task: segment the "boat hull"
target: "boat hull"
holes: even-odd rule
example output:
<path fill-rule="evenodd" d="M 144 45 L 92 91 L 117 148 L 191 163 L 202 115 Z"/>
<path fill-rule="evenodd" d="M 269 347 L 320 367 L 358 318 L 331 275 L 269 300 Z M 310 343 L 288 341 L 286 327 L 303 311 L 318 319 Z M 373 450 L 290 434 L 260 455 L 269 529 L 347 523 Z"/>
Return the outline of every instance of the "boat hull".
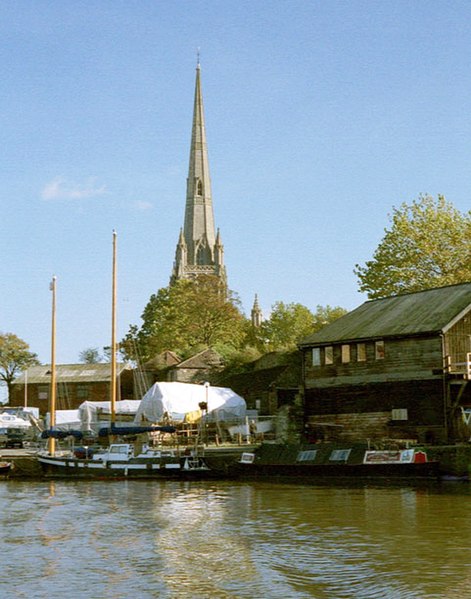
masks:
<path fill-rule="evenodd" d="M 0 476 L 8 476 L 11 470 L 11 463 L 9 462 L 0 462 Z"/>
<path fill-rule="evenodd" d="M 291 464 L 238 464 L 238 471 L 240 476 L 254 478 L 291 478 L 305 481 L 325 478 L 330 479 L 395 479 L 399 480 L 430 479 L 439 479 L 439 462 L 427 462 L 425 463 L 385 464 Z"/>
<path fill-rule="evenodd" d="M 385 450 L 371 449 L 365 444 L 338 445 L 326 443 L 314 445 L 263 445 L 254 452 L 244 452 L 237 466 L 240 475 L 246 477 L 295 478 L 299 480 L 335 479 L 429 479 L 439 479 L 439 461 L 429 461 L 425 451 L 418 448 Z"/>
<path fill-rule="evenodd" d="M 94 479 L 201 479 L 214 477 L 214 472 L 200 459 L 190 461 L 186 458 L 171 461 L 167 460 L 142 460 L 135 458 L 125 462 L 121 461 L 109 461 L 103 462 L 98 460 L 69 457 L 39 455 L 38 458 L 44 477 L 49 478 Z"/>

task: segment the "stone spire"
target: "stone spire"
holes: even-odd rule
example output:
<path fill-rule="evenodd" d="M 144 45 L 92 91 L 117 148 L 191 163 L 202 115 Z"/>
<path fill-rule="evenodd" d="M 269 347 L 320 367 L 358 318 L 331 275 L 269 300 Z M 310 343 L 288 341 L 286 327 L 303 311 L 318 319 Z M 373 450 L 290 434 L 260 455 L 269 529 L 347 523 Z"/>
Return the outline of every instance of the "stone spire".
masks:
<path fill-rule="evenodd" d="M 262 311 L 261 310 L 258 301 L 258 297 L 256 293 L 252 310 L 251 311 L 251 320 L 252 326 L 256 328 L 260 327 L 261 324 L 263 319 Z"/>
<path fill-rule="evenodd" d="M 198 60 L 196 71 L 196 79 L 192 130 L 185 210 L 184 226 L 178 241 L 172 275 L 170 280 L 171 284 L 182 278 L 194 278 L 203 274 L 219 276 L 226 284 L 226 273 L 223 258 L 224 253 L 219 231 L 216 238 L 214 219 L 205 126 L 203 101 L 201 87 L 200 65 Z"/>

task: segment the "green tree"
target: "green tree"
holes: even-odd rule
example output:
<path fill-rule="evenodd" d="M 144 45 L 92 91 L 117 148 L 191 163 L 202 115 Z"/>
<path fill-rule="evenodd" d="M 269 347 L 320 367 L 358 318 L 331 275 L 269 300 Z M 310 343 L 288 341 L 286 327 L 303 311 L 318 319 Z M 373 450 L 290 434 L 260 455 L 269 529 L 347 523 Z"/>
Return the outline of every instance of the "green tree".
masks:
<path fill-rule="evenodd" d="M 152 295 L 142 314 L 142 327 L 131 326 L 120 346 L 127 358 L 135 360 L 146 360 L 168 349 L 184 354 L 197 347 L 209 347 L 218 344 L 228 344 L 236 347 L 243 341 L 245 319 L 239 308 L 239 302 L 236 295 L 226 289 L 215 276 L 200 276 L 194 280 L 181 280 L 170 286 L 159 290 L 156 294 Z"/>
<path fill-rule="evenodd" d="M 302 338 L 313 333 L 347 313 L 345 309 L 338 306 L 334 307 L 328 306 L 317 306 L 315 314 L 301 304 L 296 303 L 286 304 L 282 302 L 275 302 L 269 319 L 263 322 L 259 329 L 255 331 L 258 341 L 257 346 L 266 351 L 293 350 Z"/>
<path fill-rule="evenodd" d="M 471 281 L 471 211 L 466 214 L 461 213 L 440 194 L 437 200 L 428 195 L 422 195 L 410 205 L 403 203 L 398 209 L 394 208 L 390 217 L 391 227 L 385 230 L 385 234 L 374 254 L 372 260 L 366 262 L 365 266 L 356 265 L 354 271 L 359 280 L 359 289 L 373 299 L 408 292 L 420 291 L 425 289 Z"/>
<path fill-rule="evenodd" d="M 9 399 L 11 396 L 11 387 L 14 380 L 22 371 L 30 366 L 39 364 L 36 354 L 32 353 L 29 349 L 29 345 L 24 341 L 14 334 L 10 333 L 0 333 L 0 378 L 7 386 Z"/>
<path fill-rule="evenodd" d="M 298 303 L 294 303 L 286 304 L 281 301 L 277 301 L 272 307 L 270 318 L 262 322 L 259 332 L 259 336 L 265 348 L 271 351 L 289 349 L 295 347 L 298 340 L 311 332 L 314 324 L 314 316 L 308 308 Z"/>
<path fill-rule="evenodd" d="M 87 348 L 81 352 L 80 351 L 79 358 L 80 362 L 87 364 L 96 364 L 102 362 L 103 358 L 98 348 Z"/>
<path fill-rule="evenodd" d="M 260 328 L 256 333 L 259 340 L 259 345 L 266 350 L 287 350 L 294 349 L 299 341 L 304 337 L 312 333 L 346 313 L 345 309 L 338 307 L 333 308 L 329 306 L 323 307 L 318 305 L 316 312 L 312 313 L 308 308 L 298 303 L 292 303 L 288 304 L 278 301 L 273 305 L 271 314 L 269 319 L 263 322 Z"/>
<path fill-rule="evenodd" d="M 331 323 L 347 313 L 347 310 L 339 306 L 333 307 L 329 305 L 324 306 L 318 305 L 315 313 L 314 314 L 314 325 L 312 330 L 308 334 L 315 332 L 319 330 L 324 326 Z"/>

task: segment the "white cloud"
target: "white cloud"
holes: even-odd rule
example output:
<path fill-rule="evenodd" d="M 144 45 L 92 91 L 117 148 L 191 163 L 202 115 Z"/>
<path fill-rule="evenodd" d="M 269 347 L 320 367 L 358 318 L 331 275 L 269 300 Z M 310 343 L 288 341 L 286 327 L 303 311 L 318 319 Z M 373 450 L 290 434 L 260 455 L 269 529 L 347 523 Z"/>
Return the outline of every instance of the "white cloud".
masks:
<path fill-rule="evenodd" d="M 97 186 L 95 178 L 89 178 L 84 184 L 68 181 L 62 177 L 57 177 L 46 184 L 42 191 L 41 195 L 44 200 L 55 200 L 59 199 L 74 200 L 78 200 L 105 195 L 107 192 L 105 185 Z"/>

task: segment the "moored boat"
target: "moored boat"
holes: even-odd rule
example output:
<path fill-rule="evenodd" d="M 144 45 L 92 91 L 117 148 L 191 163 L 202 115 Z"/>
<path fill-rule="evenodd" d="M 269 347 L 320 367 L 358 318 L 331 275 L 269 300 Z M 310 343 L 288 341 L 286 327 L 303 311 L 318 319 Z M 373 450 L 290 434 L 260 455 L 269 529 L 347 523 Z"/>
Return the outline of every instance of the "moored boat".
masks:
<path fill-rule="evenodd" d="M 56 318 L 56 276 L 51 282 L 52 300 L 52 325 L 50 403 L 49 409 L 50 417 L 50 428 L 42 433 L 42 438 L 48 439 L 48 446 L 46 450 L 38 452 L 37 457 L 45 476 L 49 478 L 115 478 L 119 477 L 136 478 L 192 478 L 211 477 L 213 472 L 195 450 L 181 455 L 177 450 L 161 448 L 152 448 L 148 446 L 136 451 L 133 444 L 124 442 L 116 442 L 117 439 L 136 437 L 142 433 L 160 432 L 169 433 L 175 432 L 174 427 L 162 426 L 139 427 L 135 426 L 117 426 L 116 419 L 117 376 L 116 361 L 117 345 L 116 340 L 116 232 L 113 232 L 112 326 L 111 353 L 111 387 L 110 396 L 111 420 L 108 427 L 99 431 L 99 437 L 108 437 L 109 445 L 96 451 L 85 450 L 81 453 L 72 449 L 62 450 L 56 446 L 56 440 L 67 438 L 81 439 L 82 431 L 60 431 L 55 428 L 55 340 Z"/>
<path fill-rule="evenodd" d="M 0 461 L 0 476 L 6 476 L 10 473 L 12 465 L 11 462 L 4 461 Z"/>
<path fill-rule="evenodd" d="M 144 445 L 139 453 L 135 454 L 133 445 L 128 443 L 112 443 L 106 448 L 95 451 L 84 448 L 74 451 L 56 451 L 55 455 L 39 454 L 38 459 L 41 464 L 45 476 L 49 478 L 62 478 L 66 477 L 103 479 L 108 478 L 171 478 L 195 479 L 210 477 L 213 473 L 204 460 L 193 452 L 183 454 L 174 449 L 155 449 Z"/>
<path fill-rule="evenodd" d="M 326 443 L 306 446 L 288 446 L 264 445 L 254 452 L 243 452 L 237 467 L 238 475 L 250 477 L 292 478 L 312 480 L 323 478 L 390 479 L 437 479 L 439 475 L 439 461 L 429 461 L 426 451 L 420 448 L 409 448 L 385 450 L 373 450 L 362 444 L 340 447 Z"/>

